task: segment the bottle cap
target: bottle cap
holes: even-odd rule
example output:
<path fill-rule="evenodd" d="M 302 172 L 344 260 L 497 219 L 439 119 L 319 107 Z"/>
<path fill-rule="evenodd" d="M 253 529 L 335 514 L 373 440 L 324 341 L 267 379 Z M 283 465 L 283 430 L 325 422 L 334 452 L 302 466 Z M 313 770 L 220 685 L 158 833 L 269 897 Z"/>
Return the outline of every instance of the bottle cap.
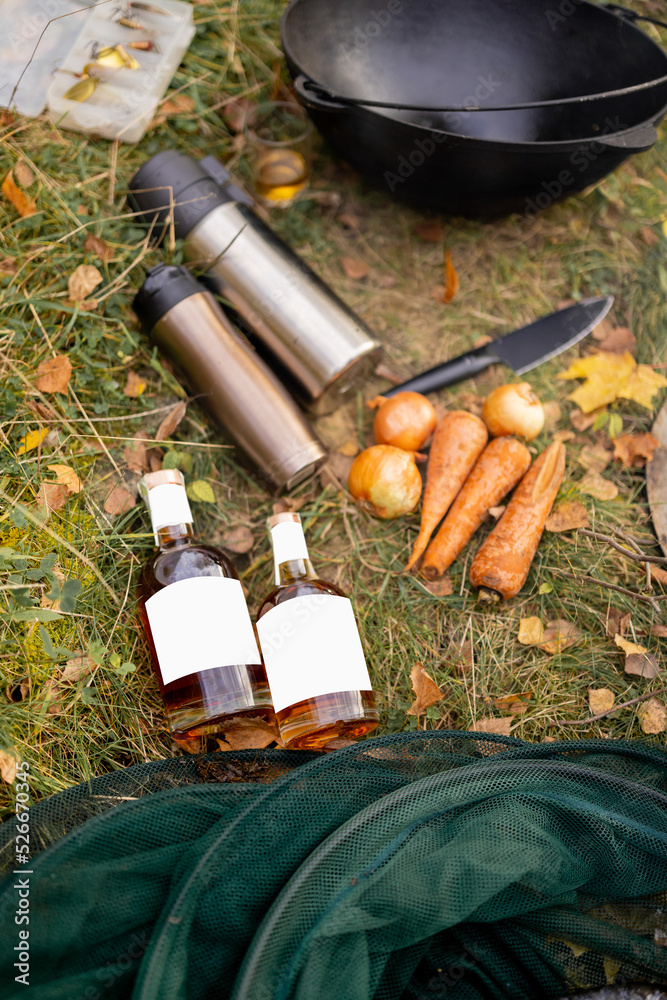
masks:
<path fill-rule="evenodd" d="M 221 164 L 209 172 L 206 167 L 189 156 L 174 150 L 166 150 L 150 158 L 129 181 L 129 200 L 140 214 L 136 220 L 145 227 L 153 226 L 154 241 L 160 243 L 168 231 L 172 219 L 176 239 L 184 239 L 198 222 L 218 206 L 238 200 L 238 192 L 234 185 L 221 186 L 220 180 L 224 173 L 229 179 L 229 174 Z"/>
<path fill-rule="evenodd" d="M 192 275 L 185 266 L 160 263 L 148 271 L 145 281 L 133 300 L 132 307 L 145 331 L 149 333 L 164 315 L 182 300 L 207 290 Z"/>
<path fill-rule="evenodd" d="M 295 522 L 300 525 L 301 521 L 299 514 L 294 512 L 282 512 L 273 515 L 268 518 L 268 525 L 271 530 L 276 525 L 285 522 Z"/>

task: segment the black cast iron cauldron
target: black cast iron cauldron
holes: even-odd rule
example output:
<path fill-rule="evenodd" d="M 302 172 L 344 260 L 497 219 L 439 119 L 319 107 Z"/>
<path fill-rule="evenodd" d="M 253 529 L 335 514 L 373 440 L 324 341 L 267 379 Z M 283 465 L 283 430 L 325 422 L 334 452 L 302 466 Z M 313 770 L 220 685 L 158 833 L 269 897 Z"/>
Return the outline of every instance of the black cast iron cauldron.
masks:
<path fill-rule="evenodd" d="M 291 0 L 281 22 L 282 43 L 299 100 L 335 151 L 369 179 L 379 183 L 393 196 L 449 214 L 488 219 L 516 212 L 533 214 L 601 179 L 634 153 L 649 149 L 657 139 L 656 127 L 667 111 L 667 54 L 634 24 L 637 15 L 618 7 L 607 9 L 579 0 Z"/>

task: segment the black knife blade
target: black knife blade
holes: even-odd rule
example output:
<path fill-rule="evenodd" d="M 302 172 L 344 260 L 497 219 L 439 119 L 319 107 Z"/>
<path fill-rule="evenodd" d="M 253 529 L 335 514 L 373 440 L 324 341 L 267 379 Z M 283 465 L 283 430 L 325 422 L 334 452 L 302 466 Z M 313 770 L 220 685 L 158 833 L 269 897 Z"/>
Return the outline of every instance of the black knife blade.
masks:
<path fill-rule="evenodd" d="M 383 393 L 386 398 L 403 391 L 432 392 L 477 374 L 493 364 L 504 363 L 519 375 L 558 355 L 587 335 L 604 319 L 613 304 L 614 296 L 607 296 L 587 299 L 541 318 L 528 325 L 487 344 L 441 364 Z"/>

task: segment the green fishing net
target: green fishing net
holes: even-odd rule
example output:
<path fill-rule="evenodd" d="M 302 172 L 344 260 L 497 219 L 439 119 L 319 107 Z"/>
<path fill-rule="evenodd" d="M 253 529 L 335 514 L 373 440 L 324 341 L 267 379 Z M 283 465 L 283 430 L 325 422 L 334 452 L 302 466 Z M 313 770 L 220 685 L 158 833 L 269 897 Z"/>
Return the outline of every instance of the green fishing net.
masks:
<path fill-rule="evenodd" d="M 0 885 L 1 996 L 50 1000 L 197 1000 L 225 998 L 236 1000 L 418 1000 L 445 997 L 455 1000 L 555 998 L 612 984 L 667 984 L 667 753 L 656 746 L 609 740 L 532 744 L 490 735 L 447 732 L 422 732 L 371 739 L 329 754 L 275 750 L 223 753 L 146 763 L 108 774 L 39 803 L 30 810 L 30 990 L 15 981 L 17 896 L 14 853 L 15 820 L 3 824 L 0 843 L 5 879 Z"/>

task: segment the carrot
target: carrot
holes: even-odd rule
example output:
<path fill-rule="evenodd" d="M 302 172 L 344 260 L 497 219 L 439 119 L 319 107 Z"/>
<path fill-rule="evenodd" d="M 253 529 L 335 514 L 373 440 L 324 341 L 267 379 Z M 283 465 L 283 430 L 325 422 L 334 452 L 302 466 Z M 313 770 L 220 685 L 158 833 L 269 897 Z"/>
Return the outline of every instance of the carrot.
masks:
<path fill-rule="evenodd" d="M 480 525 L 489 508 L 494 507 L 522 478 L 531 464 L 531 455 L 526 446 L 513 437 L 503 436 L 492 440 L 482 453 L 449 510 L 445 519 L 438 532 L 431 541 L 423 560 L 422 575 L 429 579 L 434 579 L 445 571 L 457 557 Z"/>
<path fill-rule="evenodd" d="M 495 602 L 516 596 L 525 582 L 545 525 L 564 475 L 565 465 L 565 446 L 559 442 L 553 442 L 535 461 L 518 486 L 505 512 L 478 552 L 470 569 L 470 579 L 474 587 L 480 588 L 480 600 Z"/>
<path fill-rule="evenodd" d="M 420 529 L 405 571 L 410 570 L 417 562 L 426 548 L 432 532 L 445 514 L 465 481 L 488 440 L 488 432 L 482 420 L 466 411 L 456 410 L 448 413 L 441 419 L 436 427 L 430 449 L 422 508 Z"/>

